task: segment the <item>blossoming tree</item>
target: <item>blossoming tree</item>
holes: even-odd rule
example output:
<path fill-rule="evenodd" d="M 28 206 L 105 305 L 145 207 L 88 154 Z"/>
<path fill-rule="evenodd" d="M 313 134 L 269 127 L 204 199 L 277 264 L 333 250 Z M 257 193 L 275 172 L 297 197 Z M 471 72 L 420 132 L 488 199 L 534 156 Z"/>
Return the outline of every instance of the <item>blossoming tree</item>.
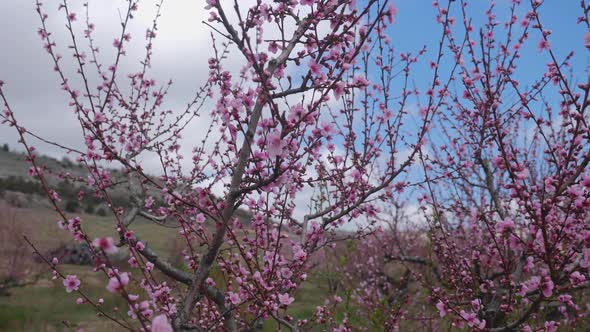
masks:
<path fill-rule="evenodd" d="M 398 61 L 387 36 L 388 25 L 394 21 L 395 7 L 389 1 L 369 0 L 360 5 L 342 0 L 233 3 L 208 0 L 205 9 L 211 12 L 207 24 L 212 32 L 212 57 L 208 59 L 209 79 L 183 110 L 168 110 L 163 107 L 170 82 L 160 85 L 150 74 L 159 13 L 145 35 L 145 53 L 136 71 L 125 73 L 120 69 L 132 37 L 128 30 L 139 7 L 139 0 L 129 0 L 122 15 L 120 35 L 114 39 L 115 57 L 103 64 L 95 38 L 87 3 L 85 20 L 66 0 L 60 4 L 58 14 L 63 15 L 69 37 L 65 48 L 75 60 L 72 66 L 59 53 L 60 45 L 46 25 L 49 15 L 41 1 L 36 2 L 41 25 L 38 31 L 84 137 L 85 149 L 77 149 L 64 142 L 48 142 L 18 123 L 18 111 L 12 109 L 3 89 L 0 94 L 4 103 L 3 122 L 17 129 L 31 165 L 30 174 L 40 180 L 60 218 L 59 225 L 70 232 L 76 241 L 88 243 L 95 261 L 94 271 L 104 275 L 106 290 L 119 295 L 128 303 L 128 314 L 104 312 L 99 303 L 84 294 L 84 281 L 73 275 L 63 275 L 57 259 L 47 259 L 55 277 L 63 280 L 66 291 L 79 293 L 78 303 L 93 306 L 99 313 L 126 329 L 196 331 L 222 329 L 228 331 L 262 329 L 266 320 L 293 331 L 318 324 L 346 329 L 346 321 L 338 322 L 330 317 L 330 304 L 319 308 L 312 318 L 296 321 L 286 309 L 293 303 L 298 287 L 305 281 L 309 257 L 333 241 L 356 237 L 368 228 L 366 223 L 356 234 L 342 234 L 337 228 L 350 220 L 374 216 L 378 211 L 373 203 L 403 185 L 393 181 L 409 167 L 419 150 L 435 109 L 427 110 L 413 126 L 414 135 L 404 133 L 410 68 L 417 57 L 404 53 Z M 66 215 L 59 204 L 60 196 L 48 180 L 53 176 L 83 182 L 111 208 L 118 239 L 110 237 L 89 238 L 82 218 Z M 178 240 L 184 242 L 184 269 L 166 261 L 133 232 L 133 221 L 139 216 L 161 224 L 178 226 Z M 90 174 L 84 180 L 40 165 L 30 140 L 38 138 L 76 155 Z M 209 120 L 209 130 L 195 143 L 181 140 L 188 123 Z M 297 214 L 295 201 L 321 189 L 324 195 L 304 215 Z M 111 198 L 111 189 L 123 186 L 129 192 L 132 207 L 117 206 Z M 150 157 L 160 161 L 160 174 L 146 174 L 140 162 Z M 128 265 L 116 267 L 109 257 L 120 249 L 129 252 Z M 240 70 L 225 69 L 223 62 L 230 57 L 243 61 Z M 193 149 L 187 163 L 181 151 L 182 143 Z M 124 169 L 123 179 L 114 176 L 113 166 Z M 246 220 L 236 217 L 241 209 L 250 215 Z M 393 89 L 393 81 L 403 83 Z M 376 75 L 372 83 L 366 77 Z"/>
<path fill-rule="evenodd" d="M 58 259 L 44 258 L 67 292 L 78 294 L 77 304 L 88 305 L 126 330 L 163 331 L 262 330 L 265 325 L 295 331 L 317 328 L 342 331 L 353 329 L 347 317 L 338 320 L 334 309 L 342 299 L 338 296 L 329 297 L 306 319 L 296 319 L 288 312 L 313 265 L 332 247 L 342 254 L 342 242 L 355 243 L 353 254 L 368 258 L 340 268 L 355 299 L 368 314 L 381 311 L 377 329 L 395 330 L 403 320 L 428 328 L 454 327 L 498 331 L 554 329 L 582 324 L 587 308 L 584 299 L 590 265 L 590 231 L 588 227 L 590 197 L 588 103 L 589 82 L 577 83 L 565 73 L 572 56 L 557 54 L 539 13 L 541 1 L 512 1 L 506 22 L 499 22 L 492 3 L 480 28 L 471 17 L 467 1 L 434 2 L 441 36 L 430 50 L 430 77 L 418 87 L 412 85 L 412 69 L 428 51 L 396 52 L 388 36 L 397 11 L 391 1 L 383 0 L 206 1 L 211 42 L 207 81 L 182 109 L 167 110 L 166 98 L 171 82 L 159 83 L 150 73 L 162 1 L 145 37 L 145 51 L 135 71 L 123 72 L 122 65 L 134 37 L 128 32 L 141 1 L 128 0 L 121 15 L 120 32 L 113 40 L 114 57 L 104 62 L 95 37 L 88 3 L 84 18 L 65 0 L 58 6 L 69 38 L 63 49 L 47 26 L 48 12 L 39 0 L 40 36 L 83 135 L 84 148 L 71 147 L 65 142 L 50 142 L 23 127 L 0 83 L 4 123 L 16 129 L 28 156 L 31 176 L 38 178 L 60 218 L 59 226 L 90 247 L 96 273 L 103 276 L 105 291 L 119 295 L 127 303 L 128 311 L 104 312 L 101 302 L 86 296 L 84 279 L 62 272 Z M 83 218 L 64 213 L 52 177 L 81 182 L 110 207 L 117 236 L 89 237 Z M 138 217 L 178 230 L 177 238 L 182 244 L 182 264 L 168 262 L 133 230 Z M 35 139 L 76 154 L 89 173 L 86 179 L 47 168 L 36 159 Z M 539 36 L 534 45 L 549 62 L 546 72 L 526 88 L 519 83 L 519 62 L 533 36 Z M 121 207 L 112 197 L 113 190 L 123 187 L 131 203 Z M 159 161 L 158 171 L 149 175 L 141 164 L 147 158 Z M 580 22 L 588 30 L 590 6 L 583 1 Z M 200 137 L 188 132 L 195 121 L 208 124 Z M 123 266 L 113 263 L 113 254 L 123 251 L 130 257 Z M 59 52 L 64 49 L 75 61 L 66 61 Z M 241 64 L 237 70 L 227 64 L 229 58 Z"/>
<path fill-rule="evenodd" d="M 589 82 L 567 74 L 573 52 L 563 54 L 551 47 L 551 30 L 546 26 L 540 13 L 542 3 L 537 1 L 527 4 L 523 16 L 516 16 L 522 4 L 515 0 L 501 36 L 492 7 L 488 12 L 488 21 L 476 38 L 466 16 L 463 21 L 470 40 L 467 48 L 451 47 L 455 56 L 462 59 L 460 73 L 461 88 L 450 96 L 448 115 L 440 119 L 446 129 L 444 143 L 433 146 L 432 158 L 425 160 L 425 170 L 429 183 L 438 183 L 428 194 L 426 200 L 433 210 L 434 251 L 441 262 L 441 271 L 448 287 L 438 289 L 432 294 L 442 315 L 448 313 L 455 317 L 457 325 L 467 324 L 496 331 L 507 331 L 515 329 L 555 331 L 560 324 L 572 327 L 582 323 L 586 310 L 585 295 L 589 239 L 588 209 L 590 190 L 587 165 L 590 161 L 588 116 L 587 111 Z M 519 83 L 521 49 L 531 43 L 537 46 L 539 54 L 547 59 L 546 71 L 528 86 Z M 588 4 L 582 1 L 579 22 L 584 32 L 588 30 Z"/>
<path fill-rule="evenodd" d="M 425 328 L 447 325 L 451 328 L 498 331 L 556 331 L 560 326 L 568 330 L 587 325 L 590 231 L 588 209 L 590 202 L 588 102 L 589 80 L 575 75 L 585 68 L 570 71 L 574 52 L 552 48 L 552 36 L 541 15 L 542 1 L 513 1 L 502 22 L 493 2 L 486 12 L 487 20 L 478 26 L 466 1 L 458 1 L 451 7 L 434 6 L 442 16 L 453 10 L 460 24 L 445 34 L 453 64 L 458 64 L 455 89 L 445 90 L 447 97 L 429 134 L 428 147 L 419 152 L 419 160 L 423 169 L 423 186 L 417 200 L 424 212 L 424 231 L 412 227 L 400 230 L 400 214 L 412 210 L 399 205 L 386 221 L 383 231 L 376 234 L 376 243 L 363 242 L 352 255 L 368 256 L 369 268 L 359 264 L 347 267 L 348 277 L 362 277 L 362 286 L 356 292 L 359 302 L 382 313 L 388 322 L 398 323 L 402 320 L 415 320 Z M 546 70 L 533 78 L 523 68 L 524 56 L 532 50 L 547 61 Z M 588 31 L 588 3 L 581 1 L 580 16 L 570 18 L 578 23 L 582 31 Z M 590 48 L 590 32 L 586 32 L 577 49 Z M 401 279 L 390 272 L 392 264 L 408 272 Z M 422 309 L 435 306 L 437 313 Z M 408 282 L 417 284 L 418 290 L 408 286 Z"/>

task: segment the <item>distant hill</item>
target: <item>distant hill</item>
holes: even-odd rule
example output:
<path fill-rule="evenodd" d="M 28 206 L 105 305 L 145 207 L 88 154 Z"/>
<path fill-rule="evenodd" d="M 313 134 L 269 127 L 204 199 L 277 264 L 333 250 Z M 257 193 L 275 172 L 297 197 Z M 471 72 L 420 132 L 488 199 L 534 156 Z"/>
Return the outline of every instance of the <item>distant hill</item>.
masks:
<path fill-rule="evenodd" d="M 28 175 L 29 166 L 24 153 L 9 151 L 7 145 L 2 145 L 0 149 L 0 198 L 6 200 L 12 196 L 17 196 L 12 198 L 18 204 L 25 204 L 21 201 L 25 201 L 30 204 L 47 206 L 47 202 L 41 202 L 38 198 L 45 198 L 45 194 L 38 180 Z M 93 196 L 89 188 L 81 184 L 68 181 L 58 182 L 52 179 L 51 183 L 62 198 L 63 207 L 70 212 L 76 212 L 83 211 L 90 214 L 98 213 L 102 215 L 107 208 L 101 200 Z M 87 169 L 66 157 L 61 160 L 43 155 L 39 152 L 37 159 L 38 164 L 46 166 L 50 170 L 57 173 L 64 171 L 75 177 L 86 178 L 88 174 Z M 126 187 L 122 186 L 109 192 L 116 206 L 127 207 L 132 204 Z M 236 214 L 244 223 L 248 223 L 251 218 L 249 212 L 239 209 Z M 80 202 L 77 198 L 78 191 L 86 191 L 85 199 Z M 113 170 L 113 177 L 123 176 L 121 171 Z M 38 199 L 32 199 L 30 195 L 36 195 Z M 28 196 L 23 200 L 23 195 Z M 10 195 L 5 195 L 6 191 Z"/>
<path fill-rule="evenodd" d="M 3 146 L 5 147 L 0 149 L 0 178 L 6 178 L 11 176 L 22 177 L 29 177 L 28 172 L 30 165 L 26 160 L 26 155 L 22 152 L 6 151 L 6 145 Z M 37 157 L 40 164 L 46 165 L 49 169 L 56 170 L 60 170 L 65 169 L 73 175 L 76 176 L 85 176 L 87 173 L 84 167 L 76 164 L 66 157 L 60 161 L 54 158 L 41 155 Z"/>
<path fill-rule="evenodd" d="M 26 207 L 47 206 L 46 194 L 38 179 L 29 176 L 28 171 L 31 165 L 27 160 L 25 153 L 9 151 L 6 144 L 0 150 L 0 197 L 11 204 L 20 207 Z M 83 211 L 90 214 L 98 213 L 102 215 L 107 214 L 107 207 L 97 198 L 92 195 L 92 190 L 83 184 L 65 180 L 60 180 L 53 176 L 48 178 L 50 184 L 61 196 L 64 209 L 69 212 L 78 212 Z M 38 155 L 37 159 L 38 165 L 44 166 L 53 173 L 68 172 L 72 177 L 85 179 L 88 174 L 86 168 L 66 158 L 59 160 L 48 156 Z M 111 196 L 118 206 L 129 206 L 131 202 L 124 188 L 111 190 Z M 86 192 L 85 198 L 81 201 L 77 200 L 79 191 Z"/>

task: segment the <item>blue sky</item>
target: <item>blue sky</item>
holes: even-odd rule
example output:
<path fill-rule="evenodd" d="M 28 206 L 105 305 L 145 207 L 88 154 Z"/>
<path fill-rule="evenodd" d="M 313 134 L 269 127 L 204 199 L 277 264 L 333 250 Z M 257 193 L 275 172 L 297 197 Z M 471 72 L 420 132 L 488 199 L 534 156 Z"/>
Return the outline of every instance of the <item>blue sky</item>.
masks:
<path fill-rule="evenodd" d="M 576 53 L 572 62 L 574 68 L 578 68 L 580 77 L 587 76 L 584 72 L 588 59 L 588 54 L 583 44 L 583 35 L 587 31 L 585 24 L 577 24 L 576 20 L 582 13 L 579 0 L 549 0 L 544 3 L 540 9 L 541 19 L 545 27 L 553 31 L 550 37 L 552 45 L 558 56 L 562 59 L 571 49 Z M 440 26 L 434 21 L 435 11 L 430 0 L 420 0 L 414 1 L 404 0 L 395 2 L 398 9 L 396 22 L 391 31 L 391 35 L 397 50 L 418 50 L 425 45 L 429 46 L 428 58 L 434 56 L 436 51 L 436 42 L 440 37 Z M 538 76 L 545 70 L 548 58 L 537 51 L 537 43 L 540 38 L 538 31 L 534 31 L 531 35 L 528 48 L 523 51 L 519 75 L 525 81 Z M 469 13 L 474 16 L 474 26 L 479 26 L 483 23 L 485 18 L 484 14 L 490 2 L 477 0 L 469 2 Z M 496 11 L 498 20 L 503 21 L 509 16 L 508 7 L 512 1 L 506 0 L 498 0 Z M 432 78 L 427 66 L 421 65 L 414 72 L 416 81 Z M 457 25 L 461 24 L 458 0 L 453 7 L 452 15 L 458 18 Z M 531 5 L 524 0 L 518 13 L 520 21 L 525 8 L 527 12 Z"/>

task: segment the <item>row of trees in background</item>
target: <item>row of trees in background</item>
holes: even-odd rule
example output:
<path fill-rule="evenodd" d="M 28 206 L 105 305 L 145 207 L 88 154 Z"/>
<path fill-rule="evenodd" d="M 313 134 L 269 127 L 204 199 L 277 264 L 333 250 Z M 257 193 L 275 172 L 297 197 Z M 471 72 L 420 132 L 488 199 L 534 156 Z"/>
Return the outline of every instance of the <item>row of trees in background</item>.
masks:
<path fill-rule="evenodd" d="M 88 243 L 97 263 L 94 270 L 104 276 L 106 289 L 126 300 L 129 311 L 106 312 L 84 292 L 84 280 L 62 273 L 57 260 L 46 262 L 69 292 L 77 292 L 80 300 L 125 329 L 161 331 L 262 330 L 265 325 L 295 331 L 318 329 L 345 331 L 374 328 L 388 330 L 416 328 L 504 331 L 553 331 L 587 325 L 590 258 L 590 132 L 588 112 L 590 80 L 567 74 L 574 54 L 552 49 L 552 37 L 541 16 L 542 1 L 512 1 L 500 15 L 492 2 L 482 19 L 474 19 L 470 1 L 434 1 L 435 18 L 440 27 L 440 37 L 422 50 L 401 53 L 389 36 L 397 10 L 388 0 L 257 1 L 249 3 L 206 0 L 214 56 L 208 59 L 209 78 L 183 110 L 167 111 L 165 99 L 170 83 L 149 76 L 160 11 L 144 36 L 132 36 L 128 33 L 140 1 L 130 0 L 122 14 L 121 31 L 113 43 L 115 57 L 107 61 L 97 50 L 93 24 L 65 0 L 60 7 L 70 40 L 60 45 L 48 27 L 47 8 L 36 2 L 41 23 L 39 34 L 84 135 L 85 149 L 56 145 L 75 155 L 90 173 L 86 185 L 112 209 L 118 239 L 88 237 L 83 220 L 67 215 L 58 203 L 61 194 L 36 158 L 27 130 L 21 126 L 0 83 L 0 96 L 4 102 L 3 122 L 17 129 L 31 164 L 31 173 L 37 177 L 67 229 L 77 241 Z M 183 245 L 183 269 L 169 263 L 132 231 L 137 216 L 176 225 Z M 293 317 L 288 309 L 297 301 L 298 290 L 312 272 L 336 270 L 342 280 L 331 280 L 333 293 L 307 317 Z M 547 61 L 546 70 L 530 82 L 519 67 L 532 47 Z M 145 51 L 135 71 L 123 72 L 121 62 L 139 39 L 144 41 Z M 572 17 L 586 34 L 585 47 L 590 46 L 590 4 L 581 1 L 579 17 Z M 140 162 L 146 157 L 161 161 L 161 175 L 156 179 L 146 174 Z M 108 189 L 123 185 L 129 196 L 130 206 L 114 204 Z M 107 254 L 126 249 L 131 257 L 126 268 L 114 267 Z M 421 62 L 430 66 L 430 79 L 412 84 L 413 71 Z M 202 137 L 193 138 L 187 130 L 194 121 L 209 123 Z M 357 305 L 343 317 L 337 315 L 343 294 Z M 107 163 L 123 167 L 126 181 L 115 182 Z M 249 226 L 236 216 L 241 208 L 250 212 Z M 352 314 L 367 318 L 362 326 L 353 326 Z M 70 62 L 57 51 L 61 47 L 75 59 Z M 306 209 L 295 203 L 313 197 Z M 344 231 L 342 225 L 356 224 L 354 231 Z M 76 79 L 70 79 L 68 66 L 75 68 Z M 241 63 L 236 70 L 228 61 Z"/>
<path fill-rule="evenodd" d="M 62 199 L 61 206 L 68 212 L 78 212 L 81 210 L 88 214 L 96 214 L 100 216 L 107 216 L 107 210 L 100 204 L 104 203 L 98 198 L 92 196 L 90 191 L 86 187 L 76 186 L 67 180 L 58 183 L 55 187 L 60 192 Z M 5 196 L 7 192 L 15 192 L 30 195 L 35 194 L 45 196 L 46 192 L 40 182 L 38 181 L 16 176 L 9 176 L 4 178 L 0 178 L 0 197 Z M 118 195 L 114 199 L 117 205 L 124 207 L 131 206 L 127 197 Z M 14 205 L 21 205 L 17 201 Z"/>

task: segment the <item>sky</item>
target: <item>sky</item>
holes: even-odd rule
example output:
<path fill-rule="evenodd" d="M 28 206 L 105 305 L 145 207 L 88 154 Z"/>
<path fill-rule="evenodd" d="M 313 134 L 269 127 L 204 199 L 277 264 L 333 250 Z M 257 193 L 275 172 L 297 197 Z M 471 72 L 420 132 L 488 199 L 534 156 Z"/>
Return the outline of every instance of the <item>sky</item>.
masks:
<path fill-rule="evenodd" d="M 83 146 L 79 126 L 67 104 L 67 97 L 60 89 L 56 74 L 52 69 L 51 58 L 44 52 L 37 30 L 40 25 L 39 18 L 34 9 L 34 0 L 1 0 L 0 5 L 0 79 L 5 82 L 4 90 L 19 122 L 28 129 L 50 140 L 68 143 L 71 147 L 79 148 Z M 164 2 L 154 52 L 153 75 L 163 82 L 169 79 L 174 81 L 167 100 L 170 109 L 182 109 L 207 78 L 207 60 L 211 55 L 211 30 L 202 23 L 208 17 L 204 1 L 186 0 L 169 0 Z M 398 52 L 417 51 L 425 45 L 429 48 L 425 60 L 433 58 L 441 27 L 434 22 L 435 12 L 429 0 L 399 0 L 395 2 L 398 12 L 395 25 L 391 28 L 390 35 Z M 580 12 L 578 0 L 547 0 L 540 11 L 544 16 L 544 23 L 552 32 L 551 41 L 559 56 L 563 57 L 567 51 L 574 50 L 576 54 L 573 63 L 576 68 L 586 68 L 588 57 L 583 45 L 584 28 L 575 21 Z M 126 1 L 118 0 L 90 1 L 90 15 L 96 26 L 97 43 L 101 46 L 103 59 L 108 59 L 113 53 L 112 41 L 118 31 L 119 9 L 123 10 Z M 522 78 L 525 83 L 543 72 L 548 59 L 538 54 L 534 46 L 539 36 L 532 35 L 532 48 L 525 50 L 526 62 L 521 63 Z M 154 1 L 142 1 L 137 19 L 131 22 L 131 32 L 138 44 L 143 41 L 145 30 L 150 24 L 155 12 Z M 49 30 L 53 31 L 59 47 L 64 47 L 66 38 L 63 13 L 56 10 L 60 0 L 46 0 L 44 7 L 50 13 Z M 415 67 L 413 75 L 414 83 L 419 86 L 425 82 L 430 82 L 431 73 L 427 60 Z M 15 129 L 4 126 L 0 128 L 0 144 L 7 143 L 14 149 L 19 150 Z M 204 122 L 200 121 L 190 126 L 184 137 L 185 142 L 197 142 L 204 128 Z M 470 1 L 476 25 L 483 23 L 483 13 L 489 1 Z M 134 54 L 139 55 L 143 52 L 139 47 L 129 49 L 129 60 L 123 63 L 123 73 L 139 69 L 138 61 L 132 61 Z M 57 157 L 63 156 L 63 152 L 51 146 L 33 142 L 41 153 Z M 498 18 L 504 20 L 508 13 L 505 9 L 511 0 L 498 0 Z M 85 17 L 80 1 L 70 1 L 80 21 Z M 157 173 L 157 160 L 146 160 L 146 168 Z M 225 66 L 239 68 L 240 62 L 231 58 Z M 190 151 L 191 145 L 187 144 L 184 151 Z M 574 74 L 587 76 L 587 72 Z"/>
<path fill-rule="evenodd" d="M 37 30 L 40 25 L 32 0 L 2 0 L 0 4 L 0 41 L 3 45 L 0 55 L 0 79 L 5 82 L 5 90 L 17 118 L 26 128 L 48 138 L 58 141 L 68 142 L 76 147 L 81 147 L 79 124 L 67 106 L 67 97 L 60 89 L 57 75 L 52 69 L 51 59 L 43 49 Z M 160 20 L 159 37 L 155 49 L 156 55 L 153 65 L 154 76 L 162 79 L 160 83 L 172 78 L 175 83 L 168 99 L 178 103 L 170 108 L 181 108 L 206 80 L 208 51 L 210 42 L 209 32 L 200 22 L 207 17 L 199 1 L 171 1 L 163 9 L 163 14 Z M 113 52 L 112 41 L 119 29 L 118 9 L 123 7 L 124 1 L 106 0 L 90 2 L 90 15 L 96 26 L 96 36 L 105 63 L 111 63 Z M 151 23 L 155 8 L 150 1 L 146 1 L 145 8 L 141 8 L 140 13 L 133 22 L 131 28 L 132 34 L 137 40 L 137 48 L 129 50 L 129 59 L 133 58 L 133 54 L 143 54 L 138 42 L 142 42 L 146 27 Z M 62 48 L 66 45 L 63 12 L 56 11 L 58 1 L 51 0 L 45 3 L 45 8 L 50 13 L 49 30 L 54 32 L 54 36 L 64 55 L 68 53 Z M 0 141 L 16 147 L 16 132 L 4 127 L 0 129 Z M 39 145 L 40 152 L 59 157 L 62 152 L 49 146 Z M 140 63 L 130 60 L 123 64 L 123 72 L 137 71 Z M 80 0 L 72 3 L 81 22 L 84 15 Z"/>
<path fill-rule="evenodd" d="M 39 19 L 34 9 L 34 0 L 1 0 L 0 6 L 0 79 L 6 83 L 5 89 L 11 104 L 19 119 L 25 127 L 55 140 L 75 143 L 80 134 L 76 123 L 66 107 L 66 98 L 59 86 L 48 55 L 43 51 L 41 42 L 36 32 L 39 25 Z M 204 1 L 172 0 L 164 2 L 155 49 L 154 74 L 164 80 L 171 78 L 175 82 L 168 100 L 178 100 L 179 108 L 206 79 L 207 67 L 206 61 L 210 54 L 210 29 L 201 23 L 208 15 L 204 7 Z M 395 24 L 390 33 L 398 51 L 412 50 L 416 51 L 425 45 L 431 47 L 430 54 L 435 51 L 434 44 L 440 34 L 439 26 L 433 20 L 435 13 L 430 1 L 424 0 L 395 1 L 398 11 Z M 574 49 L 579 55 L 574 59 L 582 69 L 588 60 L 583 48 L 582 36 L 585 30 L 574 21 L 579 12 L 579 1 L 549 0 L 543 5 L 541 13 L 547 13 L 544 17 L 545 23 L 553 32 L 552 43 L 558 51 Z M 124 6 L 125 1 L 119 0 L 90 1 L 91 17 L 96 24 L 99 43 L 108 49 L 118 28 L 118 9 Z M 143 1 L 141 5 L 140 14 L 131 27 L 135 36 L 141 36 L 152 19 L 155 7 L 152 1 Z M 65 33 L 63 17 L 55 10 L 59 1 L 49 0 L 45 3 L 46 10 L 51 14 L 49 26 L 59 40 L 64 40 Z M 544 66 L 547 60 L 534 54 L 530 54 L 522 68 L 536 75 Z M 0 143 L 7 143 L 11 146 L 17 146 L 15 130 L 0 128 Z M 413 79 L 418 82 L 428 78 L 429 72 L 427 66 L 416 66 Z M 471 1 L 474 12 L 482 12 L 489 1 Z M 59 151 L 50 147 L 43 147 L 44 152 L 51 155 L 60 155 Z M 510 1 L 498 0 L 499 8 Z M 74 1 L 71 5 L 79 7 L 82 1 Z M 82 9 L 77 9 L 78 17 L 84 16 Z M 138 63 L 128 63 L 130 69 Z M 529 53 L 536 53 L 532 48 Z M 57 46 L 64 46 L 63 42 Z"/>

